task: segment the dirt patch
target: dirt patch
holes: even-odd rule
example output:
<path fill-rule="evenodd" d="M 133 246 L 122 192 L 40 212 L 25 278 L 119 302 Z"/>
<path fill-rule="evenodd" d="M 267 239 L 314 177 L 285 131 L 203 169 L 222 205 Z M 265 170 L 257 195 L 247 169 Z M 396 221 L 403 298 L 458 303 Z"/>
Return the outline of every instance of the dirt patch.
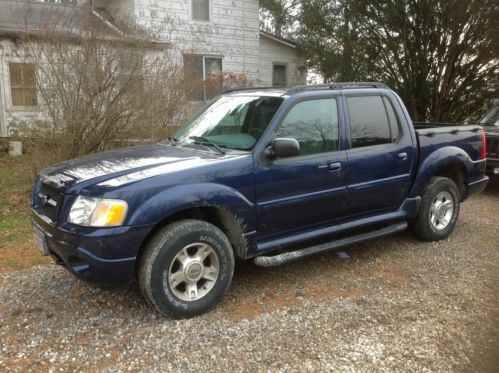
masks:
<path fill-rule="evenodd" d="M 47 257 L 43 257 L 35 246 L 30 236 L 29 236 L 23 241 L 6 242 L 0 245 L 0 272 L 10 272 L 24 269 L 39 265 L 50 265 L 53 261 Z"/>
<path fill-rule="evenodd" d="M 263 292 L 249 301 L 232 305 L 226 309 L 227 317 L 236 323 L 245 319 L 249 320 L 260 316 L 266 314 L 285 309 L 292 309 L 301 307 L 306 303 L 316 303 L 339 298 L 357 298 L 363 295 L 361 291 L 340 289 L 335 286 L 326 286 L 319 284 L 315 284 L 307 281 L 300 285 L 294 286 L 290 286 L 285 289 L 281 287 L 276 287 L 275 281 L 270 279 L 264 283 L 258 283 L 259 287 Z"/>

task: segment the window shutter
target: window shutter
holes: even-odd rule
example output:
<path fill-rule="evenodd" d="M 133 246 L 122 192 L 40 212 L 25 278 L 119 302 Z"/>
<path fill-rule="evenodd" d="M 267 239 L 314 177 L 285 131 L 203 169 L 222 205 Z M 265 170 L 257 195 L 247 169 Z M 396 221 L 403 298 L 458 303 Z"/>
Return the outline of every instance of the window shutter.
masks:
<path fill-rule="evenodd" d="M 193 19 L 209 21 L 210 17 L 209 16 L 209 0 L 192 0 L 192 15 Z"/>
<path fill-rule="evenodd" d="M 199 55 L 184 55 L 184 76 L 186 81 L 187 87 L 187 94 L 189 99 L 193 101 L 204 101 L 203 84 L 203 57 Z"/>

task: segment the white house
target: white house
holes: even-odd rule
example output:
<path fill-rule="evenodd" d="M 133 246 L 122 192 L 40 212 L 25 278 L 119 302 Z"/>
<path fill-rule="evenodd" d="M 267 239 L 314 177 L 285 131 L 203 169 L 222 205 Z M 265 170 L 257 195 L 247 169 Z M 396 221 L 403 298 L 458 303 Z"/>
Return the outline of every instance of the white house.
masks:
<path fill-rule="evenodd" d="M 211 73 L 222 71 L 244 74 L 251 80 L 258 80 L 258 84 L 264 86 L 289 86 L 306 83 L 306 71 L 303 60 L 298 57 L 295 42 L 259 30 L 259 0 L 82 0 L 79 6 L 88 8 L 88 16 L 98 18 L 112 27 L 119 24 L 119 20 L 126 20 L 148 28 L 160 30 L 162 41 L 170 43 L 172 51 L 183 64 L 185 72 L 194 80 L 203 80 Z M 19 44 L 18 34 L 24 30 L 26 25 L 25 6 L 22 2 L 10 0 L 0 0 L 0 136 L 15 136 L 15 129 L 11 125 L 15 117 L 34 118 L 40 115 L 37 109 L 37 98 L 33 71 L 34 65 L 22 62 L 18 54 Z M 65 6 L 49 4 L 32 3 L 30 7 L 35 15 L 53 7 L 60 9 Z M 197 101 L 206 100 L 206 92 L 200 91 L 191 98 Z"/>

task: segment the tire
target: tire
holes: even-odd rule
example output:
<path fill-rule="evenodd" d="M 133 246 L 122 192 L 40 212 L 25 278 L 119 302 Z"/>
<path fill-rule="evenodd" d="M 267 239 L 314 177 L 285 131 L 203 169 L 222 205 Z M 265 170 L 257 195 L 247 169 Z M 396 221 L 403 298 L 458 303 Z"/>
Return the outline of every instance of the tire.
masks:
<path fill-rule="evenodd" d="M 416 238 L 426 241 L 437 241 L 447 238 L 452 231 L 456 223 L 459 214 L 460 204 L 460 196 L 459 191 L 455 183 L 451 179 L 443 177 L 432 177 L 423 190 L 421 205 L 417 217 L 409 221 L 409 226 L 411 231 Z"/>
<path fill-rule="evenodd" d="M 212 224 L 197 220 L 182 220 L 169 225 L 158 231 L 148 243 L 139 265 L 138 276 L 138 281 L 142 294 L 157 311 L 163 315 L 175 318 L 187 318 L 207 312 L 221 300 L 227 291 L 231 283 L 235 266 L 233 250 L 227 238 L 222 231 Z"/>

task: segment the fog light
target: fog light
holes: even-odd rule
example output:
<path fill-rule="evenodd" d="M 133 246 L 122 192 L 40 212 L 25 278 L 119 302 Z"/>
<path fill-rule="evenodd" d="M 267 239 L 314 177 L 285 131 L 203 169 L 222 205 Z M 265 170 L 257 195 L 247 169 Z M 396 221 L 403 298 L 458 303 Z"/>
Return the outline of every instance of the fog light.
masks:
<path fill-rule="evenodd" d="M 493 171 L 494 176 L 495 175 L 499 175 L 499 168 L 494 168 Z"/>

